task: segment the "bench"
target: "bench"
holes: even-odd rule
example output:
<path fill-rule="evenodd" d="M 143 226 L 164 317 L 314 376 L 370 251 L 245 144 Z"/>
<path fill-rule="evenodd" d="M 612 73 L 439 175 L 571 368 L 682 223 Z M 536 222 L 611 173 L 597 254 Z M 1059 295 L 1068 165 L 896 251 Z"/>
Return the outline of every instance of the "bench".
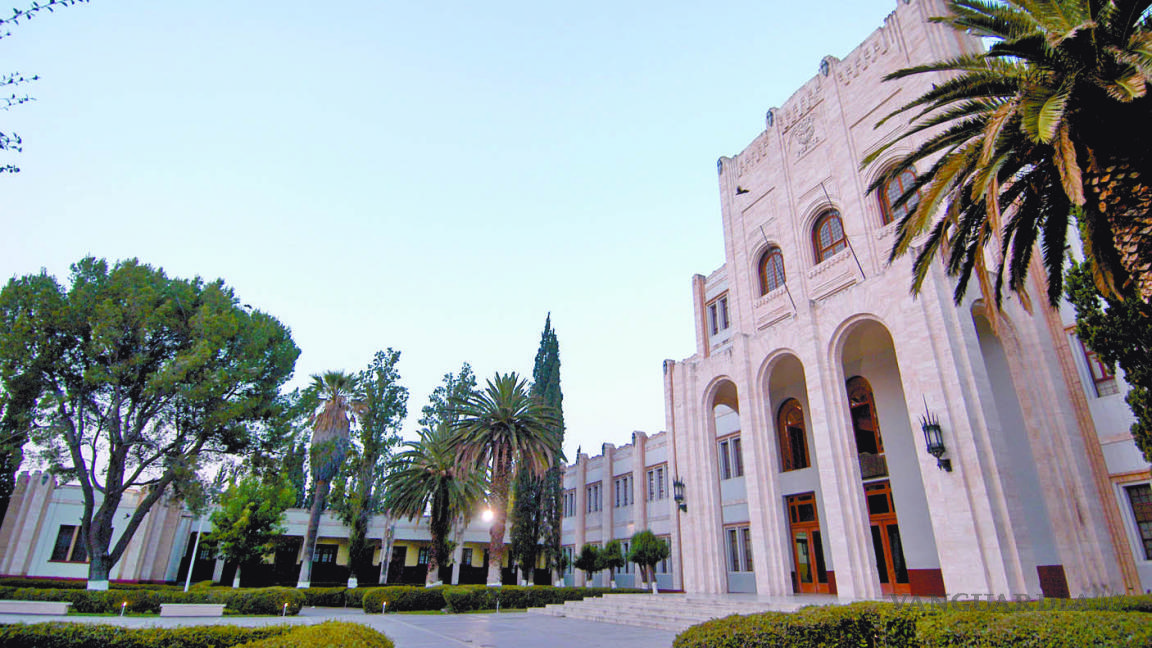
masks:
<path fill-rule="evenodd" d="M 189 604 L 165 603 L 161 603 L 160 617 L 221 617 L 226 604 L 195 603 Z"/>
<path fill-rule="evenodd" d="M 67 615 L 70 602 L 56 601 L 7 600 L 0 600 L 0 614 L 43 615 Z"/>

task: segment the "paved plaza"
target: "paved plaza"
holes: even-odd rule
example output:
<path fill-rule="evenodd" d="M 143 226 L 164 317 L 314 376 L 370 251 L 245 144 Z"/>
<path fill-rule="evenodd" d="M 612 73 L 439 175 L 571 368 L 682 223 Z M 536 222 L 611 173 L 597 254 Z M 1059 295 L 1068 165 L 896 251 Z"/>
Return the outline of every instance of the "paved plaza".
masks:
<path fill-rule="evenodd" d="M 367 625 L 389 636 L 399 648 L 467 647 L 476 648 L 593 648 L 623 646 L 638 648 L 670 648 L 674 636 L 672 632 L 621 625 L 521 613 L 440 615 L 436 614 L 410 614 L 368 615 L 357 609 L 304 608 L 298 617 L 251 617 L 187 618 L 75 616 L 34 616 L 0 615 L 0 624 L 20 622 L 32 623 L 52 621 L 117 624 L 127 627 L 172 627 L 188 625 L 223 624 L 254 626 L 283 623 L 298 624 L 312 624 L 330 620 L 351 621 Z"/>

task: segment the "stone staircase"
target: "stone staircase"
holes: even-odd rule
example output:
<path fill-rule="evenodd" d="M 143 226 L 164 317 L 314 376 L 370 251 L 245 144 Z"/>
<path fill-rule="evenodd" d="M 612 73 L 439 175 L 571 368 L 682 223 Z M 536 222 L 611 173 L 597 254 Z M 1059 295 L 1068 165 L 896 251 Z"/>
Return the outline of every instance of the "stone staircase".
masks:
<path fill-rule="evenodd" d="M 701 622 L 734 614 L 748 614 L 767 611 L 794 611 L 807 605 L 841 603 L 835 596 L 795 596 L 761 597 L 753 595 L 659 594 L 612 594 L 606 596 L 550 605 L 543 608 L 529 608 L 529 613 L 660 629 L 677 633 Z"/>

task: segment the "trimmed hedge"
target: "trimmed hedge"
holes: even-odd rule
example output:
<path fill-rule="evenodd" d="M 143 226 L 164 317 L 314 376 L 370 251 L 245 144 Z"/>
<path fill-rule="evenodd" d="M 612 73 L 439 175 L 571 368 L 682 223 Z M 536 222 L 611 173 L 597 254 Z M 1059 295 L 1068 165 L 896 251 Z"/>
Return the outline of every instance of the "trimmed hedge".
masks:
<path fill-rule="evenodd" d="M 301 590 L 306 597 L 304 605 L 320 607 L 361 607 L 363 603 L 363 598 L 366 592 L 373 588 L 355 588 L 351 589 L 344 587 L 314 587 Z"/>
<path fill-rule="evenodd" d="M 1120 612 L 1053 612 L 1022 612 L 1014 614 L 971 612 L 963 612 L 935 615 L 924 619 L 918 624 L 917 645 L 923 648 L 959 648 L 963 647 L 1000 648 L 1108 648 L 1152 646 L 1152 619 L 1142 613 Z"/>
<path fill-rule="evenodd" d="M 65 589 L 86 589 L 88 583 L 83 580 L 71 580 L 47 578 L 12 577 L 0 578 L 0 586 L 16 588 Z M 125 583 L 111 582 L 109 585 L 110 589 L 183 589 L 182 585 L 138 583 Z"/>
<path fill-rule="evenodd" d="M 254 589 L 208 588 L 193 590 L 186 593 L 177 589 L 153 590 L 119 590 L 93 591 L 77 589 L 0 588 L 0 599 L 15 600 L 65 601 L 72 602 L 71 611 L 85 613 L 115 613 L 121 610 L 122 604 L 127 603 L 127 611 L 139 613 L 159 613 L 161 603 L 224 603 L 226 610 L 239 614 L 252 615 L 280 615 L 284 610 L 284 604 L 288 603 L 287 614 L 296 616 L 305 601 L 305 594 L 293 588 L 274 587 Z"/>
<path fill-rule="evenodd" d="M 362 607 L 366 613 L 381 613 L 383 603 L 387 601 L 387 608 L 388 612 L 440 610 L 445 608 L 446 604 L 443 594 L 444 587 L 427 588 L 418 586 L 388 586 L 368 589 L 362 599 Z"/>
<path fill-rule="evenodd" d="M 337 646 L 341 648 L 394 648 L 393 642 L 384 635 L 368 627 L 354 623 L 329 621 L 318 625 L 304 626 L 287 633 L 246 644 L 241 648 L 329 648 Z"/>
<path fill-rule="evenodd" d="M 645 593 L 647 590 L 631 589 L 588 588 L 566 588 L 542 586 L 525 587 L 519 586 L 504 586 L 496 588 L 482 586 L 473 588 L 446 588 L 443 594 L 448 611 L 456 613 L 479 610 L 496 610 L 498 600 L 501 608 L 515 609 L 534 607 L 542 607 L 549 604 L 557 604 L 615 593 Z"/>
<path fill-rule="evenodd" d="M 362 608 L 368 613 L 380 613 L 384 602 L 388 603 L 387 612 L 443 610 L 458 612 L 478 610 L 495 610 L 498 599 L 502 608 L 520 608 L 535 607 L 615 593 L 647 593 L 645 589 L 576 588 L 541 586 L 505 586 L 493 588 L 482 585 L 463 585 L 459 586 L 441 586 L 429 588 L 417 586 L 396 586 L 367 588 L 362 595 Z"/>
<path fill-rule="evenodd" d="M 29 648 L 228 648 L 287 634 L 295 634 L 290 626 L 271 626 L 255 628 L 226 625 L 194 626 L 179 628 L 125 628 L 116 626 L 75 623 L 41 623 L 29 625 L 23 624 L 0 625 L 0 646 L 21 646 Z"/>
<path fill-rule="evenodd" d="M 1152 647 L 1152 615 L 1143 613 L 1152 609 L 1152 596 L 1089 599 L 1011 603 L 966 602 L 943 604 L 898 604 L 874 602 L 858 603 L 846 606 L 808 607 L 794 613 L 767 613 L 744 616 L 736 615 L 699 624 L 677 635 L 673 648 L 806 648 L 813 645 L 825 648 L 978 648 L 1006 648 L 1019 646 L 1041 648 L 1136 646 Z"/>
<path fill-rule="evenodd" d="M 925 606 L 898 606 L 884 603 L 864 602 L 844 606 L 808 607 L 793 613 L 771 612 L 744 616 L 736 615 L 699 624 L 679 634 L 674 641 L 673 648 L 769 648 L 806 648 L 813 646 L 832 648 L 867 646 L 879 648 L 915 648 L 917 620 L 930 612 Z"/>

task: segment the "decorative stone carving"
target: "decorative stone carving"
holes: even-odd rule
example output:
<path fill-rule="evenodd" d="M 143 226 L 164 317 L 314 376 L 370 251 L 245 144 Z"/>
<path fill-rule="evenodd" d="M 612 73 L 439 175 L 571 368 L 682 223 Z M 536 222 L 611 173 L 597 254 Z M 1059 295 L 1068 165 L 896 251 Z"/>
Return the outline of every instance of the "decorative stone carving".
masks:
<path fill-rule="evenodd" d="M 793 146 L 797 159 L 804 156 L 818 145 L 824 139 L 816 117 L 814 113 L 809 113 L 797 123 L 793 129 L 792 136 Z"/>

